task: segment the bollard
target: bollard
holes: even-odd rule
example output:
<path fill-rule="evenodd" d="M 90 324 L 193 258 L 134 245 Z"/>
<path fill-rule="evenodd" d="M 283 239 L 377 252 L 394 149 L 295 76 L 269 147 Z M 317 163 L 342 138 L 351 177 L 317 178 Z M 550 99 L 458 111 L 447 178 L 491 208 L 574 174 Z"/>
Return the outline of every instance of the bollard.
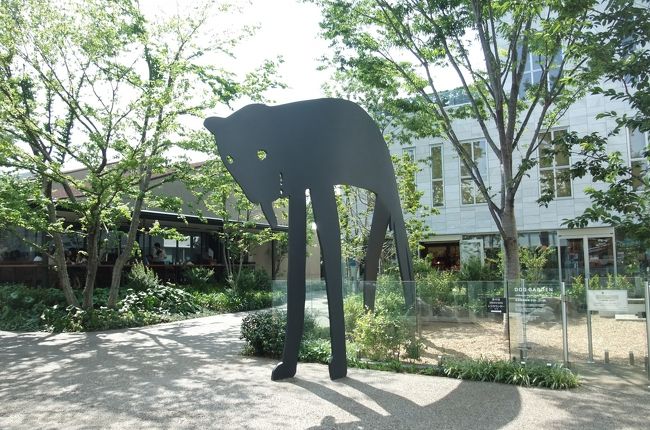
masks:
<path fill-rule="evenodd" d="M 609 364 L 610 363 L 609 352 L 610 351 L 606 350 L 604 352 L 604 362 L 605 364 Z"/>
<path fill-rule="evenodd" d="M 629 362 L 631 366 L 634 366 L 635 364 L 635 360 L 633 351 L 630 351 L 629 354 Z"/>
<path fill-rule="evenodd" d="M 646 372 L 649 373 L 650 373 L 650 361 L 648 356 L 646 355 L 644 359 L 645 369 Z"/>

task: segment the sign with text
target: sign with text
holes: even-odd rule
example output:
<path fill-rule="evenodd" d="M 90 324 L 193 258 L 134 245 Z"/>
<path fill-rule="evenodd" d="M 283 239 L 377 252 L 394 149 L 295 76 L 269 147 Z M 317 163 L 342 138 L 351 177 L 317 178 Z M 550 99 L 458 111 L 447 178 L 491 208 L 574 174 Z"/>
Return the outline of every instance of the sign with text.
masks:
<path fill-rule="evenodd" d="M 553 288 L 548 285 L 543 285 L 531 284 L 533 285 L 520 286 L 514 287 L 511 299 L 513 305 L 510 310 L 514 312 L 526 314 L 544 307 L 546 303 L 547 297 L 553 296 Z"/>
<path fill-rule="evenodd" d="M 587 295 L 588 309 L 592 311 L 628 312 L 628 303 L 627 290 L 589 290 Z"/>
<path fill-rule="evenodd" d="M 490 313 L 495 313 L 502 314 L 506 312 L 506 297 L 493 297 L 487 299 L 487 311 Z"/>

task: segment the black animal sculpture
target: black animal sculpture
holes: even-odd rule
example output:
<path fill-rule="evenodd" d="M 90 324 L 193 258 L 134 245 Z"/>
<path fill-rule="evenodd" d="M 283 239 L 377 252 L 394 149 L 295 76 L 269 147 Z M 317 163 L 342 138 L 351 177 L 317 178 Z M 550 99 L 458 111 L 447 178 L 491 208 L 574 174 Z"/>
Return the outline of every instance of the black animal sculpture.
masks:
<path fill-rule="evenodd" d="M 306 189 L 309 191 L 324 263 L 330 323 L 332 358 L 329 368 L 331 380 L 343 377 L 347 374 L 342 286 L 340 231 L 334 187 L 341 184 L 356 186 L 372 191 L 376 197 L 366 257 L 365 281 L 376 281 L 381 250 L 388 225 L 394 231 L 399 269 L 403 281 L 412 281 L 412 266 L 394 172 L 387 146 L 377 126 L 362 108 L 351 102 L 339 99 L 315 99 L 270 107 L 262 104 L 248 105 L 226 118 L 212 117 L 206 119 L 204 125 L 215 137 L 221 158 L 250 201 L 259 204 L 270 226 L 278 226 L 271 202 L 281 197 L 289 198 L 289 238 L 286 336 L 282 359 L 272 372 L 273 381 L 295 376 L 304 320 L 306 239 Z M 405 301 L 409 309 L 414 305 L 414 295 L 405 282 Z M 372 308 L 375 294 L 367 305 Z"/>

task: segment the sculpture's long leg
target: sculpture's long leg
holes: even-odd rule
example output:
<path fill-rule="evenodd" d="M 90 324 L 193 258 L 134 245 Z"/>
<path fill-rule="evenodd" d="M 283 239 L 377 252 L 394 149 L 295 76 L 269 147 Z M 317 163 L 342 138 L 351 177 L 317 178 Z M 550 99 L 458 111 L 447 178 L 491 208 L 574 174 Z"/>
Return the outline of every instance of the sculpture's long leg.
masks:
<path fill-rule="evenodd" d="M 342 286 L 341 255 L 341 247 L 340 228 L 334 191 L 332 187 L 318 189 L 310 189 L 310 194 L 312 198 L 312 206 L 325 267 L 325 277 L 329 312 L 331 344 L 332 348 L 332 360 L 328 367 L 331 379 L 346 377 L 347 371 Z"/>
<path fill-rule="evenodd" d="M 374 283 L 377 279 L 378 270 L 382 247 L 385 239 L 386 231 L 390 218 L 390 212 L 381 198 L 377 196 L 375 204 L 371 226 L 366 253 L 365 264 L 364 280 L 367 284 L 364 288 L 364 304 L 369 310 L 374 310 L 375 296 L 376 289 Z"/>
<path fill-rule="evenodd" d="M 289 235 L 287 293 L 287 322 L 285 342 L 282 359 L 272 372 L 272 380 L 278 380 L 295 376 L 299 349 L 302 336 L 304 323 L 305 291 L 306 238 L 306 202 L 304 193 L 292 195 L 289 200 Z"/>
<path fill-rule="evenodd" d="M 403 284 L 403 288 L 406 306 L 409 311 L 413 311 L 415 304 L 415 289 L 413 283 L 413 275 L 411 254 L 410 254 L 407 234 L 403 217 L 398 200 L 391 205 L 391 220 L 392 228 L 395 240 L 396 250 L 400 273 Z"/>

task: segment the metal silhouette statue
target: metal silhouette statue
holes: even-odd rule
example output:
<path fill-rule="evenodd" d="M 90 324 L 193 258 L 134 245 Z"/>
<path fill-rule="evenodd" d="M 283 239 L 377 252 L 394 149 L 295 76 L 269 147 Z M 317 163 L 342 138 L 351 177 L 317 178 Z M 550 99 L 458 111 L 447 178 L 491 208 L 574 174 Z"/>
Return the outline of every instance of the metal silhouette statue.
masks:
<path fill-rule="evenodd" d="M 289 238 L 286 336 L 282 359 L 272 372 L 272 381 L 295 376 L 304 320 L 306 244 L 306 189 L 309 191 L 325 268 L 325 278 L 329 312 L 332 355 L 329 370 L 331 380 L 345 377 L 347 373 L 342 285 L 340 232 L 334 186 L 342 184 L 368 189 L 376 195 L 376 199 L 366 257 L 365 281 L 376 281 L 381 250 L 388 225 L 393 229 L 400 272 L 403 281 L 412 281 L 412 265 L 393 167 L 388 149 L 380 131 L 368 114 L 359 105 L 340 99 L 316 99 L 275 106 L 256 104 L 246 106 L 226 118 L 212 117 L 206 119 L 204 125 L 215 137 L 220 155 L 225 165 L 251 202 L 259 204 L 271 227 L 278 226 L 271 202 L 281 197 L 289 198 Z M 414 295 L 404 282 L 405 301 L 408 309 L 413 307 Z M 374 293 L 368 305 L 371 309 L 374 304 Z"/>

